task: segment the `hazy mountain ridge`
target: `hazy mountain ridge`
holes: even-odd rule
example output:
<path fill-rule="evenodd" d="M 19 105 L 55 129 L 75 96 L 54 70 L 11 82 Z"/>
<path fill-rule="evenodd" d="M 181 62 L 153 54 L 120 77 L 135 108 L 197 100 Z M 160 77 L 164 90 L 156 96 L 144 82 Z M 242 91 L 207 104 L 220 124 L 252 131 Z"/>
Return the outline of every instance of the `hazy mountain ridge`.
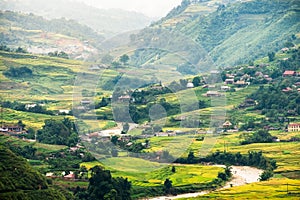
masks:
<path fill-rule="evenodd" d="M 76 55 L 77 54 L 87 52 L 91 53 L 97 51 L 101 42 L 105 39 L 89 27 L 80 24 L 73 20 L 59 19 L 47 20 L 42 17 L 31 14 L 26 14 L 9 11 L 2 12 L 1 10 L 0 15 L 1 16 L 0 25 L 2 27 L 1 40 L 1 44 L 14 47 L 21 46 L 27 48 L 30 52 L 39 53 L 46 53 L 57 50 L 58 51 L 65 51 L 68 53 Z"/>
<path fill-rule="evenodd" d="M 64 17 L 68 19 L 73 19 L 83 24 L 87 25 L 97 31 L 107 36 L 110 36 L 110 34 L 118 33 L 131 30 L 141 29 L 150 24 L 153 19 L 144 15 L 140 13 L 127 11 L 116 9 L 99 9 L 79 2 L 66 0 L 63 1 L 59 0 L 44 1 L 36 0 L 20 0 L 8 1 L 4 0 L 0 2 L 0 7 L 4 10 L 9 10 L 27 12 L 36 14 L 51 19 L 55 19 L 59 18 Z"/>

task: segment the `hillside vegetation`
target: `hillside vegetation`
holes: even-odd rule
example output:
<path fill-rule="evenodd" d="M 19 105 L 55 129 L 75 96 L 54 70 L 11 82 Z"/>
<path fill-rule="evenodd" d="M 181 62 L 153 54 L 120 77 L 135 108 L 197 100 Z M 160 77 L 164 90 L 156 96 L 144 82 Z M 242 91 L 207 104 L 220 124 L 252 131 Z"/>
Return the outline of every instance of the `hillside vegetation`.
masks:
<path fill-rule="evenodd" d="M 39 198 L 62 200 L 66 199 L 59 191 L 49 188 L 45 178 L 40 174 L 32 169 L 25 159 L 17 156 L 5 147 L 1 145 L 0 148 L 0 199 L 31 199 L 33 200 Z"/>
<path fill-rule="evenodd" d="M 132 37 L 131 45 L 135 46 L 138 40 L 145 47 L 153 46 L 158 49 L 153 52 L 144 50 L 144 54 L 138 53 L 142 50 L 138 49 L 135 53 L 139 55 L 139 60 L 144 59 L 144 63 L 153 60 L 152 63 L 157 65 L 161 62 L 169 63 L 176 58 L 168 52 L 161 52 L 166 49 L 172 52 L 178 52 L 180 48 L 188 53 L 186 68 L 191 67 L 187 64 L 193 64 L 204 70 L 206 66 L 198 62 L 193 62 L 193 57 L 198 57 L 199 49 L 209 55 L 215 65 L 224 66 L 246 63 L 273 51 L 277 51 L 286 46 L 286 43 L 296 43 L 300 40 L 295 36 L 300 32 L 299 19 L 299 5 L 298 1 L 291 0 L 287 1 L 272 1 L 268 0 L 258 1 L 254 1 L 237 2 L 229 3 L 212 1 L 189 3 L 189 1 L 183 1 L 181 5 L 169 13 L 166 17 Z M 198 47 L 197 51 L 189 45 L 193 40 Z M 182 61 L 173 64 L 179 66 Z M 191 42 L 187 43 L 188 39 Z"/>

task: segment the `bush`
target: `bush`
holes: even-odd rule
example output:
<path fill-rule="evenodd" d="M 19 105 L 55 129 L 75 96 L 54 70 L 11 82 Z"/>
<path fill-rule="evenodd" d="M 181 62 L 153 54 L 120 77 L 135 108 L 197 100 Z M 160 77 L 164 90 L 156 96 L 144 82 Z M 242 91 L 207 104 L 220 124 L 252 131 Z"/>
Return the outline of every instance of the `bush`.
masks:
<path fill-rule="evenodd" d="M 10 67 L 8 70 L 3 73 L 5 76 L 13 78 L 19 78 L 32 76 L 32 70 L 27 67 Z"/>
<path fill-rule="evenodd" d="M 245 140 L 241 142 L 241 145 L 249 144 L 254 143 L 265 143 L 272 142 L 273 140 L 273 138 L 271 134 L 266 130 L 260 130 L 256 132 L 250 136 L 248 136 Z"/>

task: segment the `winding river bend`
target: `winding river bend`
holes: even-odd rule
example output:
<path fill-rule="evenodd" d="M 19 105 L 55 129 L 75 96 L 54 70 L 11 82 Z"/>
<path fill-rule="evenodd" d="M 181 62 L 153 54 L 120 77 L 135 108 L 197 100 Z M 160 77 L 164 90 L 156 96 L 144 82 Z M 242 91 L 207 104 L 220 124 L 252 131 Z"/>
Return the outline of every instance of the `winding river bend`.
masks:
<path fill-rule="evenodd" d="M 246 166 L 231 166 L 232 177 L 231 181 L 227 182 L 224 186 L 217 190 L 221 190 L 226 189 L 231 187 L 238 186 L 244 185 L 249 183 L 258 182 L 259 180 L 260 175 L 262 174 L 263 170 L 252 167 Z M 186 198 L 195 197 L 207 194 L 213 191 L 205 190 L 207 191 L 203 191 L 194 193 L 188 193 L 182 194 L 175 196 L 162 196 L 150 198 L 149 200 L 169 200 L 182 198 Z M 215 166 L 222 167 L 226 167 L 223 165 L 213 165 Z"/>

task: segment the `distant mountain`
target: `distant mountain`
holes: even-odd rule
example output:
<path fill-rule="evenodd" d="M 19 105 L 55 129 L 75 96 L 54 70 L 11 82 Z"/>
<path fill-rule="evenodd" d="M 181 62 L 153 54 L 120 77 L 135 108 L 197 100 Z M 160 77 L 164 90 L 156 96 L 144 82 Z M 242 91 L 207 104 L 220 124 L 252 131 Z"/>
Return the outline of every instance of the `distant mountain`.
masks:
<path fill-rule="evenodd" d="M 29 51 L 35 53 L 46 53 L 56 51 L 64 51 L 70 54 L 74 57 L 86 53 L 90 54 L 97 51 L 100 47 L 101 42 L 104 40 L 104 37 L 99 35 L 95 31 L 88 27 L 80 24 L 73 20 L 59 19 L 47 20 L 42 17 L 31 14 L 26 14 L 7 11 L 4 12 L 0 11 L 0 22 L 1 32 L 0 37 L 1 41 L 1 45 L 6 45 L 14 47 L 20 46 L 24 47 Z"/>
<path fill-rule="evenodd" d="M 184 0 L 181 5 L 175 8 L 165 17 L 136 34 L 131 36 L 128 50 L 129 49 L 137 48 L 132 55 L 131 62 L 136 65 L 143 65 L 151 63 L 155 65 L 163 62 L 174 65 L 187 73 L 197 72 L 197 70 L 188 70 L 192 65 L 202 67 L 203 71 L 206 66 L 201 64 L 204 60 L 210 60 L 209 65 L 225 66 L 246 63 L 259 57 L 265 56 L 270 52 L 275 52 L 284 47 L 286 43 L 293 42 L 299 36 L 300 30 L 300 5 L 298 0 L 244 0 L 240 1 L 230 0 Z M 178 61 L 178 54 L 185 58 Z M 151 51 L 145 49 L 145 47 L 152 47 Z M 205 58 L 202 54 L 206 54 Z M 166 50 L 170 51 L 168 54 Z"/>
<path fill-rule="evenodd" d="M 0 145 L 0 199 L 51 199 L 60 200 L 67 199 L 60 192 L 49 188 L 45 178 L 39 173 L 32 169 L 25 159 L 15 155 L 12 151 L 5 147 Z"/>
<path fill-rule="evenodd" d="M 108 37 L 109 37 L 113 34 L 119 33 L 132 30 L 141 29 L 145 27 L 150 24 L 153 19 L 144 15 L 140 13 L 121 10 L 115 9 L 99 9 L 79 2 L 67 0 L 50 0 L 52 1 L 44 0 L 0 0 L 0 8 L 3 10 L 9 10 L 26 12 L 31 13 L 29 12 L 51 19 L 63 18 L 71 19 L 75 20 L 92 28 L 98 32 L 103 34 Z"/>

